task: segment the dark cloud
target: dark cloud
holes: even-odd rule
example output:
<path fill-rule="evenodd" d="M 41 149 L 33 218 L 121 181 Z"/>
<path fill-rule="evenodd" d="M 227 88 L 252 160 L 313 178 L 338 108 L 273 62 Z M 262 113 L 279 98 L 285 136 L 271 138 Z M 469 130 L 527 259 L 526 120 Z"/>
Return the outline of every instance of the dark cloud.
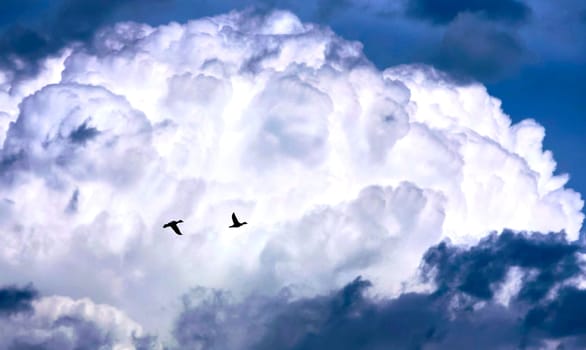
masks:
<path fill-rule="evenodd" d="M 195 307 L 186 302 L 186 308 L 179 318 L 174 333 L 180 348 L 223 349 L 290 349 L 301 350 L 324 349 L 472 349 L 535 349 L 543 347 L 548 340 L 557 342 L 565 349 L 583 348 L 586 337 L 586 291 L 577 289 L 571 282 L 575 277 L 583 276 L 582 266 L 578 255 L 583 251 L 581 246 L 566 241 L 562 234 L 517 234 L 506 232 L 500 235 L 490 235 L 475 246 L 468 248 L 458 247 L 445 242 L 430 248 L 423 259 L 422 278 L 435 283 L 436 289 L 430 293 L 405 293 L 394 299 L 372 299 L 364 294 L 371 284 L 359 277 L 339 291 L 323 296 L 293 300 L 286 293 L 276 297 L 251 297 L 239 303 L 232 302 L 227 293 L 208 291 L 203 298 L 201 290 L 197 293 L 199 302 Z M 510 271 L 515 267 L 522 273 L 520 290 L 512 292 L 507 306 L 496 301 L 496 294 L 502 292 Z M 550 296 L 557 291 L 557 297 Z"/>
<path fill-rule="evenodd" d="M 21 3 L 14 1 L 9 1 L 5 4 L 0 5 L 0 11 L 4 24 L 4 29 L 0 34 L 0 67 L 6 68 L 18 74 L 34 74 L 38 68 L 38 61 L 50 55 L 55 54 L 64 47 L 75 42 L 85 42 L 90 41 L 96 31 L 108 21 L 117 10 L 128 6 L 147 7 L 153 4 L 171 0 L 151 0 L 147 1 L 129 0 L 89 0 L 85 1 L 69 0 L 62 0 L 54 3 L 50 6 L 38 1 L 28 0 Z M 21 20 L 24 15 L 29 13 L 39 12 L 45 10 L 27 21 Z"/>
<path fill-rule="evenodd" d="M 363 293 L 371 284 L 367 281 L 358 278 L 339 291 L 327 296 L 291 301 L 284 295 L 274 298 L 252 297 L 240 304 L 230 304 L 228 295 L 218 292 L 212 293 L 203 305 L 188 309 L 179 318 L 175 331 L 175 336 L 180 348 L 225 349 L 376 349 L 382 346 L 400 348 L 415 348 L 434 335 L 433 325 L 439 321 L 440 314 L 435 311 L 432 306 L 433 298 L 421 295 L 411 294 L 402 296 L 399 302 L 380 305 L 365 298 Z"/>
<path fill-rule="evenodd" d="M 195 289 L 184 298 L 184 309 L 178 318 L 173 331 L 177 349 L 194 348 L 205 350 L 251 349 L 260 350 L 279 349 L 302 350 L 333 349 L 343 350 L 414 349 L 540 349 L 553 342 L 560 349 L 580 349 L 586 346 L 586 291 L 578 288 L 575 282 L 584 277 L 583 262 L 584 247 L 576 242 L 568 242 L 563 234 L 526 234 L 507 231 L 501 234 L 491 234 L 472 247 L 463 247 L 444 242 L 430 248 L 423 257 L 421 271 L 423 281 L 432 282 L 435 288 L 427 293 L 404 293 L 395 298 L 383 299 L 366 296 L 371 283 L 359 277 L 340 290 L 316 297 L 295 299 L 287 290 L 276 296 L 251 296 L 239 302 L 234 300 L 229 293 L 201 288 Z M 25 332 L 12 340 L 8 349 L 91 349 L 112 347 L 115 342 L 113 335 L 91 321 L 78 317 L 64 316 L 45 326 L 45 332 Z M 6 314 L 28 310 L 37 293 L 30 285 L 24 288 L 6 287 L 0 290 L 0 310 Z M 135 348 L 143 350 L 159 348 L 160 342 L 155 336 L 134 337 Z M 511 289 L 506 287 L 512 275 L 517 277 L 518 289 Z M 502 302 L 504 292 L 508 293 L 508 302 Z M 511 275 L 513 267 L 518 274 Z"/>
<path fill-rule="evenodd" d="M 0 155 L 0 175 L 1 175 L 6 172 L 25 157 L 24 153 L 22 150 L 21 152 L 13 153 L 4 155 L 4 154 Z"/>
<path fill-rule="evenodd" d="M 528 59 L 528 55 L 522 43 L 515 33 L 470 14 L 460 16 L 447 27 L 439 48 L 430 60 L 433 65 L 450 73 L 458 80 L 463 80 L 472 78 L 483 81 L 490 81 L 497 80 L 514 72 Z"/>
<path fill-rule="evenodd" d="M 33 310 L 31 305 L 32 301 L 38 297 L 38 293 L 31 284 L 24 287 L 8 286 L 0 288 L 0 316 L 4 316 L 22 312 L 27 312 Z"/>
<path fill-rule="evenodd" d="M 544 305 L 540 305 L 530 311 L 525 318 L 525 326 L 529 328 L 543 331 L 555 337 L 582 336 L 586 335 L 586 318 L 583 316 L 586 315 L 586 291 L 578 289 L 574 287 L 563 287 L 553 301 Z"/>
<path fill-rule="evenodd" d="M 154 350 L 152 349 L 162 350 L 164 350 L 159 347 L 160 342 L 158 338 L 155 336 L 149 335 L 145 335 L 147 336 L 139 337 L 134 337 L 133 342 L 133 344 L 135 348 L 135 350 Z"/>
<path fill-rule="evenodd" d="M 72 195 L 66 208 L 66 212 L 71 213 L 76 213 L 78 209 L 79 201 L 79 190 L 80 189 L 76 188 Z"/>
<path fill-rule="evenodd" d="M 412 17 L 424 19 L 436 24 L 446 24 L 452 21 L 461 13 L 472 13 L 477 14 L 492 20 L 501 20 L 509 22 L 521 22 L 526 20 L 529 16 L 531 12 L 529 7 L 521 1 L 515 0 L 409 0 L 407 7 L 407 14 Z"/>
<path fill-rule="evenodd" d="M 513 265 L 525 269 L 533 269 L 538 272 L 530 279 L 526 279 L 518 297 L 531 302 L 540 301 L 552 287 L 560 282 L 576 276 L 582 273 L 577 253 L 581 248 L 574 244 L 568 244 L 563 235 L 557 234 L 541 234 L 519 235 L 508 231 L 500 235 L 493 234 L 483 240 L 479 244 L 468 249 L 450 245 L 444 242 L 428 250 L 424 257 L 423 274 L 428 276 L 435 272 L 434 281 L 440 290 L 457 290 L 480 299 L 489 300 L 493 298 L 494 292 L 504 280 L 508 271 Z"/>
<path fill-rule="evenodd" d="M 486 307 L 472 315 L 469 311 L 457 310 L 454 318 L 450 316 L 450 299 L 449 295 L 408 293 L 392 300 L 376 301 L 366 297 L 365 292 L 371 284 L 359 278 L 341 290 L 330 295 L 288 302 L 287 298 L 251 298 L 240 304 L 231 304 L 217 299 L 211 304 L 187 310 L 180 317 L 175 334 L 180 348 L 223 349 L 289 349 L 302 350 L 335 349 L 343 350 L 368 349 L 503 349 L 520 342 L 521 338 L 520 332 L 516 329 L 518 320 L 504 308 L 494 306 Z"/>
<path fill-rule="evenodd" d="M 82 124 L 69 135 L 70 140 L 74 143 L 85 145 L 84 144 L 88 141 L 98 136 L 100 132 L 97 128 L 89 126 L 89 120 L 87 120 Z"/>
<path fill-rule="evenodd" d="M 19 150 L 21 151 L 10 153 L 0 151 L 0 188 L 5 186 L 7 187 L 12 185 L 19 180 L 19 171 L 27 168 L 29 164 L 25 150 Z"/>

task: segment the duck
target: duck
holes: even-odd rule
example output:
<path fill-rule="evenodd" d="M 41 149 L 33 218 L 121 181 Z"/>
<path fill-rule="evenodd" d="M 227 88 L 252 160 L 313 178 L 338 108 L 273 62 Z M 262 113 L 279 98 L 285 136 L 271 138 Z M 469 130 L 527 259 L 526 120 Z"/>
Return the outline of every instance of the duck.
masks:
<path fill-rule="evenodd" d="M 165 228 L 169 227 L 178 235 L 183 235 L 180 230 L 178 226 L 177 226 L 178 224 L 183 222 L 183 220 L 178 220 L 176 221 L 171 221 L 164 225 L 163 224 L 163 228 Z"/>
<path fill-rule="evenodd" d="M 233 211 L 232 216 L 233 225 L 229 226 L 229 228 L 237 228 L 242 226 L 248 223 L 246 222 L 239 222 L 234 212 Z"/>

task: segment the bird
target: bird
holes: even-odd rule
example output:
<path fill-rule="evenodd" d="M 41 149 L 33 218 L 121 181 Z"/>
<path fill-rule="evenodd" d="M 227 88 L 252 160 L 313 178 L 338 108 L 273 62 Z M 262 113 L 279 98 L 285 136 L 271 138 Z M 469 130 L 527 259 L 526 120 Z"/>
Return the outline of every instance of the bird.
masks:
<path fill-rule="evenodd" d="M 232 217 L 233 225 L 229 226 L 231 228 L 237 228 L 243 225 L 247 224 L 247 222 L 239 222 L 235 214 L 236 213 L 232 213 Z"/>
<path fill-rule="evenodd" d="M 183 220 L 179 220 L 175 221 L 171 221 L 164 225 L 163 224 L 163 228 L 165 228 L 169 227 L 178 235 L 182 235 L 182 234 L 177 225 L 178 224 L 183 222 Z"/>

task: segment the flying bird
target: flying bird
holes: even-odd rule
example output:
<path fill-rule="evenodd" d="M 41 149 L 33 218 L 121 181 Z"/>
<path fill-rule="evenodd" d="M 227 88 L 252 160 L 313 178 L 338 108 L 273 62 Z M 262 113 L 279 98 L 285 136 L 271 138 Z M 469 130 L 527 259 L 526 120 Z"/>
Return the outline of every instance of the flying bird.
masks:
<path fill-rule="evenodd" d="M 233 225 L 229 226 L 231 228 L 237 228 L 243 225 L 247 224 L 247 222 L 239 222 L 235 214 L 236 213 L 232 213 L 232 217 Z"/>
<path fill-rule="evenodd" d="M 182 234 L 177 225 L 178 224 L 183 222 L 183 220 L 179 220 L 175 221 L 172 221 L 162 226 L 165 228 L 169 227 L 178 235 L 182 235 Z"/>

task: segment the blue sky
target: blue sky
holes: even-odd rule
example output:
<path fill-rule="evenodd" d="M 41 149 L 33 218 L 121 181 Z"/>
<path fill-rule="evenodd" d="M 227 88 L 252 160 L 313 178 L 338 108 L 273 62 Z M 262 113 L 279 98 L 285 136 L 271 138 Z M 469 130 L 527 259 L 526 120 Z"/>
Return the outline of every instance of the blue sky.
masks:
<path fill-rule="evenodd" d="M 542 349 L 545 345 L 568 349 L 586 349 L 586 272 L 582 200 L 570 188 L 586 194 L 586 21 L 586 5 L 583 1 L 511 0 L 317 0 L 311 3 L 291 0 L 5 0 L 0 3 L 0 349 L 72 350 L 97 348 L 234 350 L 401 349 Z M 543 147 L 553 152 L 558 174 L 569 173 L 571 180 L 564 187 Z M 518 125 L 512 128 L 488 95 L 501 99 L 503 111 Z M 163 224 L 180 219 L 181 237 L 172 233 Z M 248 225 L 228 229 L 233 213 Z M 545 127 L 545 141 L 539 139 L 541 129 L 528 117 Z"/>

